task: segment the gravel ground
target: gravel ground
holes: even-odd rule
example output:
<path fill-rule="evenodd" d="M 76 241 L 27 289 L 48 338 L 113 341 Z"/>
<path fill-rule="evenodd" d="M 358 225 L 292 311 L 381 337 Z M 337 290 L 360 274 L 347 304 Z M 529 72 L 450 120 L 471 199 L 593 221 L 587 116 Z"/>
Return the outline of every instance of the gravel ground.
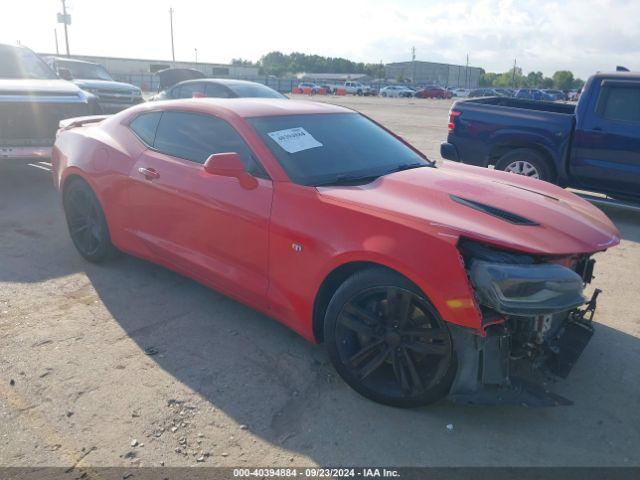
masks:
<path fill-rule="evenodd" d="M 616 210 L 606 211 L 623 233 L 621 246 L 598 256 L 595 284 L 604 290 L 599 306 L 597 333 L 570 377 L 554 387 L 558 393 L 574 400 L 575 406 L 540 409 L 509 407 L 458 407 L 445 402 L 429 408 L 405 411 L 377 405 L 352 392 L 335 374 L 322 347 L 311 345 L 274 321 L 170 271 L 126 256 L 101 267 L 89 264 L 76 253 L 68 237 L 46 162 L 29 164 L 0 160 L 0 466 L 158 466 L 212 465 L 233 466 L 378 465 L 400 466 L 551 465 L 640 465 L 640 325 L 637 296 L 640 291 L 640 215 Z M 410 100 L 348 97 L 324 99 L 357 108 L 395 131 L 436 159 L 439 142 L 445 137 L 449 101 Z"/>

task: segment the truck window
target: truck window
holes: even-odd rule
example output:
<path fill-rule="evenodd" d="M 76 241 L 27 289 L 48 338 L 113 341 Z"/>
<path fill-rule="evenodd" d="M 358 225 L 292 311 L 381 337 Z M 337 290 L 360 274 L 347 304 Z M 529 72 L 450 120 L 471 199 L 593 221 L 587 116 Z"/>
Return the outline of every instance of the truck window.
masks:
<path fill-rule="evenodd" d="M 17 47 L 6 45 L 0 45 L 0 78 L 9 79 L 54 79 L 58 77 L 55 74 L 44 61 L 29 49 L 22 47 Z"/>
<path fill-rule="evenodd" d="M 616 85 L 604 86 L 601 93 L 601 97 L 598 103 L 598 110 L 601 115 L 608 120 L 628 122 L 640 123 L 640 84 L 636 85 Z"/>

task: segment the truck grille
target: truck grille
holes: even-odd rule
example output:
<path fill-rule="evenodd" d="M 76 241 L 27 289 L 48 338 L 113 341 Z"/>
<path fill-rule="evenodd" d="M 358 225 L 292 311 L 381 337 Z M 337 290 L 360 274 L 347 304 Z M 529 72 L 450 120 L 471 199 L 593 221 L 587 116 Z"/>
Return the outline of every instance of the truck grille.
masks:
<path fill-rule="evenodd" d="M 67 104 L 63 103 L 41 103 L 34 102 L 0 102 L 0 146 L 49 146 L 53 144 L 59 121 L 66 118 L 81 116 L 89 114 L 89 109 L 86 103 Z"/>
<path fill-rule="evenodd" d="M 106 90 L 94 90 L 93 93 L 99 97 L 99 103 L 105 103 L 118 104 L 129 105 L 133 103 L 134 96 L 131 93 Z"/>

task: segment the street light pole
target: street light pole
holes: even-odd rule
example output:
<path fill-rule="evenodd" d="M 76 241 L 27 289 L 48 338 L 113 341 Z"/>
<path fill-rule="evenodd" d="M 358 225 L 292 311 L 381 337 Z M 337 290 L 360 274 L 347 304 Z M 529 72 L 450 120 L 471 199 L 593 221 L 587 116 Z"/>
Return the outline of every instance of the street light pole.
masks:
<path fill-rule="evenodd" d="M 195 54 L 195 62 L 197 65 L 198 61 L 198 49 L 196 48 L 194 48 Z"/>
<path fill-rule="evenodd" d="M 56 51 L 56 55 L 59 55 L 59 46 L 58 42 L 57 29 L 55 28 L 54 27 L 55 45 Z"/>
<path fill-rule="evenodd" d="M 173 8 L 169 8 L 170 20 L 170 26 L 171 38 L 172 58 L 173 62 L 175 63 L 174 39 L 173 24 Z"/>
<path fill-rule="evenodd" d="M 69 44 L 68 33 L 68 20 L 66 6 L 66 0 L 61 0 L 62 4 L 63 15 L 64 21 L 63 23 L 64 27 L 65 40 L 66 50 L 66 56 L 70 56 Z"/>

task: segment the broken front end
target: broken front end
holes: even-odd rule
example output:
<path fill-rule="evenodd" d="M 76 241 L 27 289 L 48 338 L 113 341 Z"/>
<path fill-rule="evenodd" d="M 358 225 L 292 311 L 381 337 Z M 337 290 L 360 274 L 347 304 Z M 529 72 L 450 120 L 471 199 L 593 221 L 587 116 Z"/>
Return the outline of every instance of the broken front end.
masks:
<path fill-rule="evenodd" d="M 595 291 L 588 302 L 584 296 L 584 289 L 593 277 L 594 260 L 587 253 L 559 258 L 530 255 L 504 251 L 479 243 L 464 240 L 458 245 L 483 318 L 481 334 L 454 325 L 451 329 L 459 367 L 449 395 L 455 402 L 473 404 L 506 404 L 536 406 L 566 405 L 572 402 L 549 391 L 545 386 L 556 377 L 566 378 L 594 333 L 592 321 L 599 289 Z"/>

